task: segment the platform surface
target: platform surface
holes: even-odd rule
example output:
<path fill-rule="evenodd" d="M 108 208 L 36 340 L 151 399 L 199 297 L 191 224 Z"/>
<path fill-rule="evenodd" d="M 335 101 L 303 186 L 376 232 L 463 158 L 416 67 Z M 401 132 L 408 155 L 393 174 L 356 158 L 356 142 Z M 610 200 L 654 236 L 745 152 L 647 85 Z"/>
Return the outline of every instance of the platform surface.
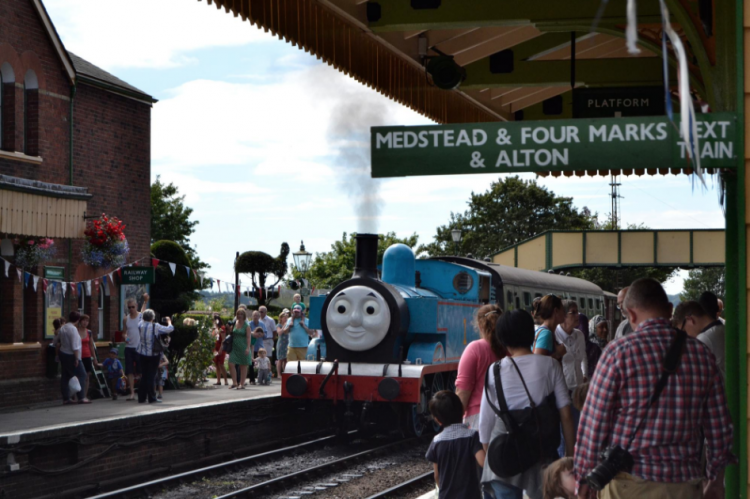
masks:
<path fill-rule="evenodd" d="M 149 413 L 183 410 L 207 405 L 212 405 L 256 398 L 280 396 L 281 390 L 280 379 L 269 386 L 248 386 L 243 390 L 231 390 L 225 385 L 194 389 L 186 388 L 164 391 L 163 403 L 141 404 L 136 401 L 126 401 L 126 397 L 119 397 L 116 401 L 109 399 L 96 399 L 90 404 L 74 404 L 63 406 L 61 401 L 57 404 L 27 409 L 15 412 L 0 413 L 0 438 L 15 435 L 105 421 L 138 416 Z"/>

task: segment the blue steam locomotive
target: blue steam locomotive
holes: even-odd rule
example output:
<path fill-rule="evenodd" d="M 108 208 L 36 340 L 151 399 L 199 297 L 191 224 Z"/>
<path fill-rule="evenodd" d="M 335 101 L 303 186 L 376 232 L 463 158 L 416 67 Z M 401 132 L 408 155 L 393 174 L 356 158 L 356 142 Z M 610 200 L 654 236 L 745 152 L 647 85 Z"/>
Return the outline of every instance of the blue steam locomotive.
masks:
<path fill-rule="evenodd" d="M 362 233 L 356 237 L 357 244 L 354 276 L 323 296 L 311 297 L 309 311 L 310 327 L 323 330 L 323 338 L 312 341 L 308 348 L 307 361 L 289 362 L 282 376 L 282 397 L 327 400 L 339 406 L 348 419 L 357 418 L 365 425 L 384 409 L 398 414 L 405 431 L 419 435 L 430 422 L 427 404 L 433 393 L 446 388 L 453 389 L 459 360 L 466 346 L 479 337 L 474 325 L 476 310 L 484 304 L 497 303 L 505 310 L 530 309 L 533 298 L 549 293 L 578 301 L 581 312 L 590 316 L 604 313 L 604 294 L 598 286 L 581 279 L 508 267 L 464 257 L 442 257 L 417 260 L 411 248 L 402 244 L 392 245 L 384 254 L 381 279 L 376 268 L 378 235 Z"/>

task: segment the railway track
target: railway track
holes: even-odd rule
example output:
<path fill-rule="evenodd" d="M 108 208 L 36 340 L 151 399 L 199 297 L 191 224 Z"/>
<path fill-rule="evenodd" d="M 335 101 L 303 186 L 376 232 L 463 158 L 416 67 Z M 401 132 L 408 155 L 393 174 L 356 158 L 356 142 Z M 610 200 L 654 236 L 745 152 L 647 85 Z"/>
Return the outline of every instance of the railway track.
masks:
<path fill-rule="evenodd" d="M 370 496 L 365 499 L 385 499 L 395 497 L 399 497 L 408 492 L 429 484 L 434 478 L 434 471 L 430 471 L 416 477 L 405 481 L 400 484 L 383 491 Z"/>
<path fill-rule="evenodd" d="M 137 497 L 151 497 L 154 491 L 161 490 L 167 487 L 193 480 L 226 472 L 233 469 L 251 465 L 256 462 L 271 458 L 278 458 L 296 452 L 301 449 L 313 450 L 336 442 L 337 436 L 331 435 L 302 443 L 225 462 L 214 465 L 180 473 L 149 481 L 136 485 L 89 497 L 89 499 L 113 499 L 117 498 L 130 499 Z"/>
<path fill-rule="evenodd" d="M 238 499 L 248 497 L 254 497 L 271 493 L 275 490 L 293 489 L 296 483 L 315 475 L 332 472 L 349 467 L 364 459 L 378 456 L 415 443 L 418 439 L 407 439 L 379 446 L 375 448 L 359 452 L 298 471 L 274 478 L 263 482 L 216 497 L 213 499 Z M 360 477 L 360 474 L 344 474 L 340 477 L 330 482 L 317 482 L 312 485 L 300 488 L 303 495 L 308 495 L 318 491 L 322 492 L 328 489 L 333 488 L 352 479 Z"/>

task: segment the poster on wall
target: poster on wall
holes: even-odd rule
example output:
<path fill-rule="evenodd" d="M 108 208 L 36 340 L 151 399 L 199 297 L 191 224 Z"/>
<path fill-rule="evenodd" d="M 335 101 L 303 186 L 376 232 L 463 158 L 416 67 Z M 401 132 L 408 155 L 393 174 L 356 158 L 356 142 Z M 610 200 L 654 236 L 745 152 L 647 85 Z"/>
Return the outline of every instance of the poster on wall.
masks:
<path fill-rule="evenodd" d="M 54 328 L 53 324 L 54 320 L 62 317 L 63 302 L 62 285 L 58 282 L 50 281 L 48 289 L 44 299 L 44 313 L 45 319 L 44 332 L 45 338 L 54 338 Z M 45 267 L 44 272 L 44 278 L 58 280 L 63 280 L 64 276 L 64 267 Z"/>

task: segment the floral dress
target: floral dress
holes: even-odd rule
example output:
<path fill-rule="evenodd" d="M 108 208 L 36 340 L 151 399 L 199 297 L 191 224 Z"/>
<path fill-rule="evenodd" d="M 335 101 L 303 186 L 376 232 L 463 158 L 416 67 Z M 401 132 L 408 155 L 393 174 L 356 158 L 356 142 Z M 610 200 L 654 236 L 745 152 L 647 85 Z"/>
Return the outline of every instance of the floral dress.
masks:
<path fill-rule="evenodd" d="M 236 328 L 232 330 L 232 350 L 229 358 L 229 362 L 238 365 L 251 365 L 251 354 L 247 354 L 245 353 L 248 348 L 247 338 L 249 329 L 248 323 L 244 323 L 239 330 Z M 251 336 L 251 348 L 255 343 L 256 339 Z"/>

